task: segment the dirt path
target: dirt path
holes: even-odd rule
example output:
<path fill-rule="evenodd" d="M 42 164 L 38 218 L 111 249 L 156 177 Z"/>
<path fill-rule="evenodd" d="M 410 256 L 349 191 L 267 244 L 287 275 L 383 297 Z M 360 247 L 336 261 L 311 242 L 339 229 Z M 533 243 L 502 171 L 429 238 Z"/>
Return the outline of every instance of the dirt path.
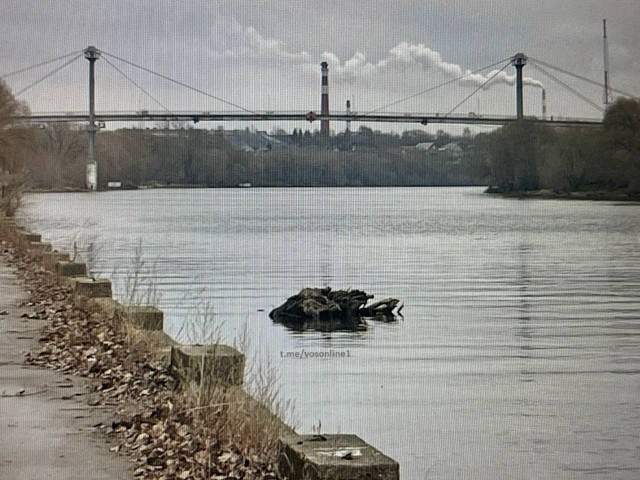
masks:
<path fill-rule="evenodd" d="M 25 313 L 32 313 L 28 307 L 19 307 L 20 303 L 26 300 L 27 296 L 3 257 L 0 257 L 0 479 L 15 480 L 87 480 L 115 480 L 132 478 L 131 464 L 127 459 L 109 451 L 108 439 L 94 426 L 103 422 L 108 425 L 111 412 L 102 407 L 92 407 L 87 404 L 87 396 L 82 379 L 25 364 L 23 352 L 35 348 L 45 321 L 21 317 Z"/>

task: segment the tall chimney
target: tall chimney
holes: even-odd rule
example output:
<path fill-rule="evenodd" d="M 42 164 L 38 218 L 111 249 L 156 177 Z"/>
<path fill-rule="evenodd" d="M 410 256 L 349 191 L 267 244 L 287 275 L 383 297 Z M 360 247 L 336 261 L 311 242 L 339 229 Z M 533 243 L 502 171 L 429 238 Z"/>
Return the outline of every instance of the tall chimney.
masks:
<path fill-rule="evenodd" d="M 522 71 L 523 67 L 527 64 L 527 57 L 522 53 L 517 53 L 512 59 L 512 64 L 516 69 L 516 114 L 517 120 L 523 120 L 524 116 L 523 101 L 523 78 Z"/>
<path fill-rule="evenodd" d="M 329 105 L 328 82 L 328 62 L 321 62 L 322 79 L 321 102 L 321 115 L 324 116 L 329 115 Z M 321 122 L 321 134 L 325 137 L 329 137 L 329 120 L 324 118 Z"/>
<path fill-rule="evenodd" d="M 545 89 L 542 89 L 541 95 L 542 107 L 542 116 L 543 118 L 546 117 L 547 112 L 546 93 Z"/>
<path fill-rule="evenodd" d="M 347 116 L 350 116 L 351 114 L 351 102 L 350 100 L 346 100 L 346 112 Z M 346 131 L 349 132 L 350 132 L 351 121 L 349 120 L 347 120 L 346 125 Z"/>

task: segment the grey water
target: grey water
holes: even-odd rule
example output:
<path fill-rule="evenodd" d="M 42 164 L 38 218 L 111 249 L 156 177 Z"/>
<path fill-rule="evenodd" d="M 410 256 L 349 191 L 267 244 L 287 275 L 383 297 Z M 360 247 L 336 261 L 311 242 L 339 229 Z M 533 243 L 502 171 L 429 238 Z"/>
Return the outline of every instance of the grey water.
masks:
<path fill-rule="evenodd" d="M 400 462 L 401 479 L 640 479 L 640 204 L 507 199 L 483 194 L 480 188 L 333 188 L 245 189 L 158 190 L 30 195 L 18 218 L 61 250 L 71 251 L 74 240 L 96 274 L 114 279 L 118 295 L 122 296 L 136 246 L 141 242 L 144 259 L 143 276 L 153 284 L 160 308 L 166 312 L 165 331 L 174 336 L 185 336 L 184 324 L 208 302 L 224 337 L 231 344 L 245 327 L 261 362 L 271 362 L 280 372 L 283 396 L 295 400 L 298 431 L 306 434 L 319 425 L 323 433 L 354 433 Z M 366 332 L 293 332 L 271 322 L 267 312 L 307 285 L 362 289 L 378 298 L 395 297 L 404 301 L 404 319 L 396 323 L 372 323 Z"/>

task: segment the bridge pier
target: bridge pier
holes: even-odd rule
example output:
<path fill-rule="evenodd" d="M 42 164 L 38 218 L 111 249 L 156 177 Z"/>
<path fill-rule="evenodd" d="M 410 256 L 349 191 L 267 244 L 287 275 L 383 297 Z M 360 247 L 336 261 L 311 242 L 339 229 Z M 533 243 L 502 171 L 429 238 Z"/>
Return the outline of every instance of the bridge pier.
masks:
<path fill-rule="evenodd" d="M 84 56 L 89 62 L 89 123 L 87 129 L 89 137 L 87 162 L 86 167 L 86 189 L 93 191 L 98 190 L 98 168 L 95 156 L 95 134 L 98 129 L 95 123 L 95 62 L 100 56 L 101 52 L 91 45 L 84 52 Z"/>

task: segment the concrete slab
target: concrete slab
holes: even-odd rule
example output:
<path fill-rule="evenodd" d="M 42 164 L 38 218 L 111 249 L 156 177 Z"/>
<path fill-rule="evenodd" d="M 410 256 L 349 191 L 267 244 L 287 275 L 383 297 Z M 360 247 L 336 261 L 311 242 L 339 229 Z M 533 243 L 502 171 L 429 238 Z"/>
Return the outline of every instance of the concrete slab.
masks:
<path fill-rule="evenodd" d="M 51 252 L 44 252 L 42 256 L 42 264 L 47 270 L 55 272 L 56 268 L 56 264 L 59 262 L 69 262 L 70 258 L 68 253 L 63 253 L 55 250 Z"/>
<path fill-rule="evenodd" d="M 87 273 L 86 263 L 71 262 L 67 261 L 58 261 L 56 264 L 55 270 L 58 275 L 70 277 L 86 277 Z"/>
<path fill-rule="evenodd" d="M 219 382 L 234 385 L 239 385 L 243 384 L 245 359 L 243 354 L 232 347 L 225 345 L 217 344 L 215 345 L 185 345 L 173 347 L 171 351 L 171 367 L 182 381 L 192 381 L 199 382 L 203 374 L 206 382 Z"/>
<path fill-rule="evenodd" d="M 280 438 L 277 465 L 277 470 L 280 478 L 287 478 L 299 480 L 399 480 L 399 464 L 355 435 L 341 434 L 334 435 L 287 435 Z"/>
<path fill-rule="evenodd" d="M 36 234 L 28 231 L 26 230 L 18 229 L 17 228 L 16 233 L 23 241 L 28 242 L 40 242 L 42 238 L 40 234 Z"/>
<path fill-rule="evenodd" d="M 163 330 L 163 312 L 160 310 L 152 306 L 121 306 L 115 309 L 115 316 L 116 320 L 129 323 L 137 328 L 145 330 Z"/>
<path fill-rule="evenodd" d="M 106 279 L 79 278 L 75 280 L 74 295 L 89 298 L 100 298 L 104 297 L 111 298 L 112 294 L 111 282 Z"/>
<path fill-rule="evenodd" d="M 42 243 L 38 241 L 39 242 L 29 242 L 29 249 L 36 252 L 40 252 L 47 253 L 52 251 L 52 245 L 49 243 Z"/>
<path fill-rule="evenodd" d="M 27 310 L 16 306 L 27 298 L 1 256 L 0 259 L 0 312 L 8 312 L 0 316 L 0 479 L 66 480 L 113 480 L 131 478 L 130 462 L 125 458 L 109 451 L 108 438 L 93 426 L 110 418 L 112 412 L 102 407 L 89 407 L 85 400 L 87 391 L 82 379 L 58 373 L 51 370 L 25 365 L 22 352 L 29 350 L 35 346 L 45 321 L 20 318 Z"/>

